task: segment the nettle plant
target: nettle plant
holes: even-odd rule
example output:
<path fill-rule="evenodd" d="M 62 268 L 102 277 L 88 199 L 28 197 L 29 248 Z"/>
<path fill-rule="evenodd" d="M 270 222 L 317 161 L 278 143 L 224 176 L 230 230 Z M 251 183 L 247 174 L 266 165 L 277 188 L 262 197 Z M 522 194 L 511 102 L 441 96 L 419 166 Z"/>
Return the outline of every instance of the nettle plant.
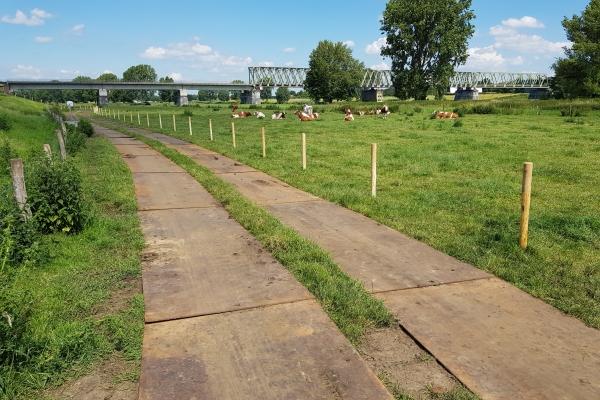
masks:
<path fill-rule="evenodd" d="M 82 230 L 85 224 L 86 218 L 84 208 L 80 174 L 77 168 L 69 161 L 52 160 L 45 157 L 34 160 L 27 178 L 28 200 L 36 225 L 41 233 L 50 233 L 61 232 L 73 234 Z"/>

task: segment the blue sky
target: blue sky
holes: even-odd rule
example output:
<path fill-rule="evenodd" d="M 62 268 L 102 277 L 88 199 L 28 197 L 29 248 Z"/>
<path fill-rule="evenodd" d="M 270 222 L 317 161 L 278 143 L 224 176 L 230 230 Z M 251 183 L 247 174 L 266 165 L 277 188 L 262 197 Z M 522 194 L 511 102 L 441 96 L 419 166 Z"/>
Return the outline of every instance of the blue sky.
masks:
<path fill-rule="evenodd" d="M 177 80 L 226 82 L 235 79 L 247 80 L 247 66 L 252 65 L 279 65 L 306 66 L 309 53 L 321 39 L 343 41 L 352 47 L 355 56 L 369 67 L 384 68 L 390 63 L 378 55 L 381 39 L 379 19 L 386 4 L 386 0 L 320 0 L 284 1 L 264 0 L 259 2 L 237 1 L 146 1 L 142 2 L 106 0 L 102 2 L 76 1 L 31 1 L 1 0 L 0 5 L 0 41 L 2 48 L 0 59 L 0 79 L 71 79 L 77 75 L 97 76 L 108 70 L 120 76 L 127 67 L 141 63 L 153 64 L 159 76 L 170 75 Z M 563 17 L 582 12 L 588 0 L 474 0 L 476 34 L 470 42 L 470 58 L 463 70 L 492 71 L 549 72 L 552 62 L 562 54 L 562 47 L 568 44 L 560 23 Z"/>

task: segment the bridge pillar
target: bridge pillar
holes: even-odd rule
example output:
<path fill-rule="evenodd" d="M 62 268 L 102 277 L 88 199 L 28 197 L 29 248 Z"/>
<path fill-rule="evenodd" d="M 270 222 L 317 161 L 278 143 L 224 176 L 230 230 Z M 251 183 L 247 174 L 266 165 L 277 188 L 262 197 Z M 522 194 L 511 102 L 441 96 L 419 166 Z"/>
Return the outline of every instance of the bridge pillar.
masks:
<path fill-rule="evenodd" d="M 243 90 L 240 96 L 240 100 L 241 104 L 261 104 L 260 90 L 258 89 L 254 89 L 250 90 Z"/>
<path fill-rule="evenodd" d="M 364 102 L 383 102 L 383 90 L 379 89 L 375 89 L 374 88 L 370 89 L 362 89 L 361 100 Z"/>
<path fill-rule="evenodd" d="M 457 88 L 454 99 L 455 101 L 468 100 L 478 100 L 479 96 L 479 92 L 477 88 Z"/>
<path fill-rule="evenodd" d="M 108 98 L 108 90 L 106 89 L 99 89 L 98 92 L 98 100 L 97 102 L 98 106 L 102 106 L 107 105 L 109 101 Z"/>
<path fill-rule="evenodd" d="M 189 104 L 188 98 L 187 89 L 180 89 L 178 92 L 176 99 L 176 105 L 180 106 L 184 106 Z"/>

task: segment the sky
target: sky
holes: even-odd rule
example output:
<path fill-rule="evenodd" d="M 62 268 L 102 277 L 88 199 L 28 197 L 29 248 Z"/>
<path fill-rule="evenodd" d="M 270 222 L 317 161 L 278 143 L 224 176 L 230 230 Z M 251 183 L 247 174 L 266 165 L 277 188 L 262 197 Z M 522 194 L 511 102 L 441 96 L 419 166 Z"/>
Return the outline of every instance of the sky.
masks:
<path fill-rule="evenodd" d="M 247 66 L 307 66 L 309 54 L 319 41 L 325 39 L 345 42 L 353 51 L 354 56 L 372 68 L 389 69 L 390 61 L 379 56 L 379 50 L 385 41 L 380 32 L 380 22 L 386 0 L 318 0 L 206 1 L 121 1 L 105 0 L 101 2 L 62 0 L 1 0 L 0 5 L 0 80 L 37 80 L 52 79 L 69 80 L 79 75 L 95 77 L 105 72 L 112 72 L 119 76 L 130 66 L 143 63 L 152 65 L 160 76 L 170 76 L 177 81 L 226 82 L 236 79 L 248 80 Z M 563 17 L 581 13 L 589 0 L 473 0 L 473 8 L 477 16 L 474 22 L 476 31 L 469 43 L 469 61 L 459 70 L 501 72 L 505 71 L 550 73 L 552 64 L 568 44 L 561 23 Z"/>

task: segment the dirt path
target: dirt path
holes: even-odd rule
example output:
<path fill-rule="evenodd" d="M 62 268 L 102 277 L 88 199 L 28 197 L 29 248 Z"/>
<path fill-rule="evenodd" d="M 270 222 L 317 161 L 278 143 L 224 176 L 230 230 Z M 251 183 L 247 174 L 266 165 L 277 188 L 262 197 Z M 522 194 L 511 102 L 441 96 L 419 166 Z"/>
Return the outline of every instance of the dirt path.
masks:
<path fill-rule="evenodd" d="M 352 211 L 317 198 L 231 159 L 168 136 L 135 128 L 127 129 L 151 137 L 189 156 L 235 186 L 245 196 L 268 209 L 278 218 L 328 251 L 341 268 L 383 299 L 403 327 L 461 381 L 484 399 L 600 399 L 600 331 L 586 326 L 581 321 L 565 315 L 554 308 L 503 281 Z"/>
<path fill-rule="evenodd" d="M 106 136 L 114 143 L 133 173 L 143 229 L 147 244 L 143 266 L 143 285 L 146 309 L 139 399 L 363 399 L 391 399 L 391 396 L 305 288 L 298 283 L 286 269 L 261 248 L 260 244 L 227 214 L 200 184 L 178 166 L 142 143 L 96 125 L 96 132 Z"/>

